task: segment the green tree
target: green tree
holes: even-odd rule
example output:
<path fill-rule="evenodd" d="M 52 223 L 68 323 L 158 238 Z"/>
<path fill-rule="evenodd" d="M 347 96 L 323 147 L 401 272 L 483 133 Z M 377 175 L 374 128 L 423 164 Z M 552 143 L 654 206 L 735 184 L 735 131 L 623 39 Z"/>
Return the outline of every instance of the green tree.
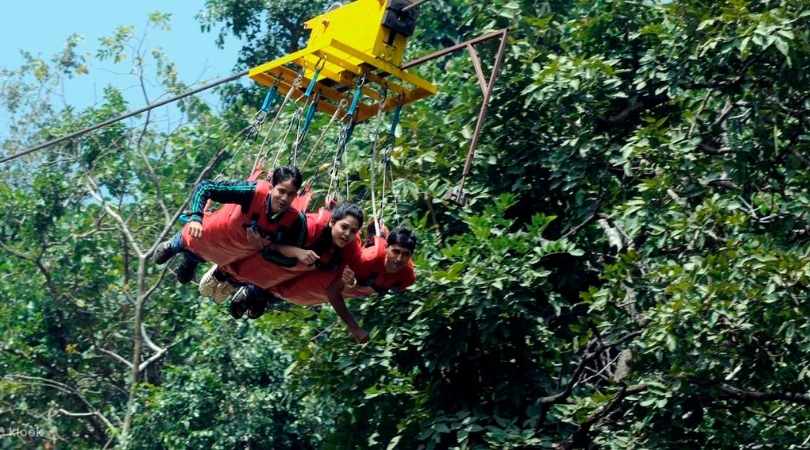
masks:
<path fill-rule="evenodd" d="M 213 161 L 211 173 L 242 177 L 261 147 L 223 148 L 254 112 L 259 90 L 240 98 L 225 90 L 227 108 L 220 115 L 197 100 L 183 104 L 183 127 L 165 133 L 147 118 L 113 127 L 80 142 L 2 168 L 0 282 L 2 327 L 0 427 L 30 420 L 48 430 L 47 441 L 70 448 L 97 447 L 126 434 L 128 445 L 141 448 L 231 448 L 241 446 L 288 448 L 557 448 L 561 449 L 804 448 L 810 443 L 807 295 L 810 278 L 808 196 L 810 6 L 802 0 L 695 2 L 454 0 L 420 5 L 419 29 L 407 59 L 490 30 L 510 27 L 507 53 L 467 189 L 470 202 L 462 206 L 445 199 L 457 183 L 481 99 L 474 72 L 462 55 L 414 69 L 441 85 L 439 95 L 407 107 L 392 156 L 397 204 L 388 201 L 385 218 L 416 228 L 420 241 L 415 260 L 420 280 L 407 294 L 350 303 L 372 335 L 369 345 L 356 346 L 344 332 L 330 308 L 277 310 L 255 323 L 234 325 L 221 309 L 169 281 L 143 257 L 182 205 L 196 177 Z M 117 91 L 109 89 L 103 105 L 83 111 L 57 109 L 48 97 L 29 96 L 86 64 L 72 49 L 61 64 L 31 59 L 18 71 L 4 71 L 3 100 L 18 120 L 4 152 L 102 120 L 128 108 Z M 209 1 L 200 16 L 204 27 L 248 39 L 239 66 L 256 64 L 303 44 L 294 24 L 322 11 L 326 4 Z M 369 151 L 373 125 L 358 128 L 346 160 L 351 199 L 368 204 Z M 104 42 L 100 58 L 129 57 L 136 75 L 145 73 L 129 29 Z M 158 53 L 159 78 L 168 91 L 184 89 L 170 63 Z M 315 152 L 314 161 L 328 161 L 335 149 L 327 144 Z M 286 147 L 279 133 L 267 138 L 272 152 Z M 491 46 L 478 49 L 486 62 L 495 50 Z M 132 361 L 150 361 L 143 370 L 132 371 Z"/>

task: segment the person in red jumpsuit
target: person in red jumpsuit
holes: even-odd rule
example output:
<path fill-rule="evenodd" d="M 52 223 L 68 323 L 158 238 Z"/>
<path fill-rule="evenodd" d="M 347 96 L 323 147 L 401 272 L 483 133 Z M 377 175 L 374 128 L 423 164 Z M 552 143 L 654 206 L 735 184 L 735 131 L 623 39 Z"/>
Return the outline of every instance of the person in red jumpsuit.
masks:
<path fill-rule="evenodd" d="M 225 279 L 232 284 L 242 286 L 231 298 L 229 311 L 234 318 L 241 318 L 246 312 L 249 318 L 257 318 L 262 315 L 275 298 L 268 290 L 287 281 L 311 273 L 332 279 L 343 273 L 347 267 L 351 271 L 358 269 L 361 258 L 361 247 L 356 235 L 363 224 L 364 216 L 362 210 L 354 204 L 345 203 L 338 206 L 332 211 L 322 207 L 317 213 L 306 214 L 307 234 L 303 247 L 281 244 L 269 243 L 268 248 L 288 259 L 288 264 L 281 261 L 271 262 L 257 254 L 218 268 L 217 280 Z M 367 339 L 367 333 L 360 328 L 347 308 L 342 298 L 336 298 L 329 302 L 344 322 L 355 339 L 362 342 Z"/>
<path fill-rule="evenodd" d="M 183 252 L 184 260 L 177 272 L 177 278 L 182 284 L 192 280 L 198 264 L 202 261 L 211 261 L 221 266 L 255 255 L 272 260 L 279 257 L 267 248 L 268 243 L 296 246 L 302 245 L 306 230 L 306 218 L 292 205 L 302 184 L 302 175 L 296 167 L 286 166 L 274 170 L 270 181 L 258 180 L 220 182 L 204 181 L 199 184 L 192 195 L 190 221 L 174 238 L 159 244 L 152 258 L 158 264 L 163 264 L 176 255 Z M 204 213 L 205 206 L 210 199 L 225 205 L 212 213 Z M 250 178 L 258 177 L 257 173 Z"/>
<path fill-rule="evenodd" d="M 346 308 L 344 298 L 365 297 L 375 293 L 384 294 L 389 291 L 402 292 L 415 282 L 414 268 L 411 259 L 417 242 L 411 231 L 404 228 L 399 228 L 388 234 L 387 239 L 375 237 L 373 243 L 362 251 L 359 263 L 355 265 L 345 265 L 341 271 L 312 271 L 264 290 L 254 286 L 249 286 L 251 303 L 248 307 L 249 317 L 256 318 L 262 315 L 269 305 L 285 300 L 300 305 L 311 305 L 329 302 L 335 308 L 339 315 L 347 324 L 350 332 L 358 342 L 365 342 L 369 335 L 358 326 Z"/>
<path fill-rule="evenodd" d="M 307 274 L 276 286 L 270 290 L 274 295 L 295 304 L 310 305 L 328 302 L 330 294 L 339 293 L 345 298 L 367 297 L 375 293 L 382 295 L 388 292 L 403 292 L 416 281 L 412 258 L 417 242 L 412 232 L 406 228 L 398 228 L 387 234 L 387 238 L 375 236 L 372 245 L 363 249 L 359 265 L 353 270 L 347 266 L 340 278 L 326 273 L 315 273 Z M 335 285 L 340 282 L 341 286 Z"/>

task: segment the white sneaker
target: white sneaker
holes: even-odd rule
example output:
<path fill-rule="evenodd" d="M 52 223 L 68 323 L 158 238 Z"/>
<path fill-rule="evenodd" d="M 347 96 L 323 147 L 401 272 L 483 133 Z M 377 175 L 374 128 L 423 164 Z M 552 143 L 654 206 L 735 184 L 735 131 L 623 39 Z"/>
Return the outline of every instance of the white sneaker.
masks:
<path fill-rule="evenodd" d="M 213 274 L 217 270 L 218 266 L 214 264 L 202 277 L 199 283 L 199 291 L 201 295 L 213 299 L 216 303 L 220 304 L 231 296 L 237 289 L 228 282 L 221 282 L 216 279 Z"/>

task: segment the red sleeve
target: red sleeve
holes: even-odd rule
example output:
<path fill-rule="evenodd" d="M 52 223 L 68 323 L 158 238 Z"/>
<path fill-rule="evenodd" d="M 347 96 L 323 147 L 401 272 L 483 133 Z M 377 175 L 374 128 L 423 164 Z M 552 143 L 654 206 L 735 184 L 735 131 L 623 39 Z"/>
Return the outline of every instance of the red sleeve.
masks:
<path fill-rule="evenodd" d="M 362 249 L 359 240 L 354 240 L 346 246 L 343 250 L 343 259 L 344 263 L 350 267 L 353 271 L 358 272 L 362 267 L 363 258 L 362 257 Z"/>
<path fill-rule="evenodd" d="M 313 194 L 311 189 L 307 188 L 299 195 L 293 201 L 291 205 L 293 207 L 299 211 L 306 212 L 311 201 Z"/>
<path fill-rule="evenodd" d="M 404 290 L 415 283 L 416 279 L 415 274 L 412 263 L 409 263 L 406 273 L 404 275 L 400 290 Z"/>
<path fill-rule="evenodd" d="M 306 214 L 307 224 L 307 234 L 305 244 L 306 247 L 311 247 L 320 236 L 321 233 L 328 225 L 331 219 L 331 212 L 330 212 L 324 208 L 320 208 L 318 212 Z"/>
<path fill-rule="evenodd" d="M 372 262 L 376 260 L 382 255 L 384 256 L 387 246 L 387 242 L 383 238 L 379 237 L 375 237 L 373 245 L 362 249 L 361 259 L 363 263 Z"/>
<path fill-rule="evenodd" d="M 261 167 L 257 167 L 250 175 L 247 179 L 249 181 L 257 181 L 260 177 L 263 172 L 263 170 Z"/>
<path fill-rule="evenodd" d="M 355 269 L 353 269 L 358 280 L 366 280 L 374 271 L 379 271 L 381 266 L 384 265 L 385 253 L 387 246 L 387 242 L 383 239 L 376 236 L 373 246 L 362 248 L 359 266 Z"/>

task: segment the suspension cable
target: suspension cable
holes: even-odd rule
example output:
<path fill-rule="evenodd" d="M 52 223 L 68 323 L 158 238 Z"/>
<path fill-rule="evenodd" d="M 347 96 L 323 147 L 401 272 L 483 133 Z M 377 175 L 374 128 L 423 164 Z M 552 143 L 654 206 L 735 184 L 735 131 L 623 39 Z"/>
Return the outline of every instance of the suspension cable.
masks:
<path fill-rule="evenodd" d="M 385 210 L 386 188 L 386 174 L 390 182 L 390 190 L 395 206 L 395 219 L 399 219 L 398 205 L 393 185 L 394 183 L 393 168 L 391 162 L 391 157 L 396 141 L 396 130 L 400 120 L 402 108 L 401 98 L 395 109 L 393 117 L 387 138 L 386 146 L 383 152 L 383 183 L 382 187 L 380 211 L 383 215 Z"/>
<path fill-rule="evenodd" d="M 65 136 L 48 141 L 7 157 L 0 159 L 0 164 L 7 162 L 66 141 L 70 140 L 91 132 L 128 118 L 151 110 L 158 107 L 180 100 L 184 98 L 226 83 L 231 82 L 246 75 L 250 72 L 246 70 L 221 79 L 217 80 L 174 97 L 151 104 L 139 109 L 125 113 L 97 124 L 69 134 Z"/>
<path fill-rule="evenodd" d="M 275 126 L 278 122 L 285 106 L 287 105 L 293 92 L 297 89 L 300 84 L 301 78 L 300 74 L 293 82 L 278 108 L 274 117 L 268 129 L 257 153 L 257 157 L 254 163 L 252 171 L 255 171 L 259 163 L 265 159 L 269 154 L 269 147 L 266 149 L 264 148 L 267 141 Z"/>
<path fill-rule="evenodd" d="M 379 217 L 377 209 L 375 192 L 376 190 L 376 167 L 378 151 L 378 142 L 380 131 L 380 126 L 382 122 L 384 105 L 387 97 L 387 89 L 384 88 L 382 98 L 380 101 L 376 116 L 376 123 L 375 125 L 371 143 L 372 147 L 370 165 L 369 163 L 370 179 L 370 183 L 372 210 L 372 217 L 374 222 L 376 235 L 380 235 Z"/>
<path fill-rule="evenodd" d="M 348 118 L 346 125 L 342 128 L 338 142 L 338 146 L 330 173 L 330 181 L 326 198 L 328 203 L 330 199 L 333 183 L 335 186 L 335 192 L 339 194 L 339 166 L 342 161 L 347 145 L 350 140 L 354 130 L 356 114 L 357 109 L 362 97 L 362 89 L 366 81 L 366 75 L 365 73 L 356 81 L 355 89 L 350 107 L 347 114 Z M 348 191 L 348 179 L 347 181 L 347 193 Z"/>
<path fill-rule="evenodd" d="M 304 161 L 299 167 L 303 170 L 320 147 L 324 140 L 328 131 L 330 130 L 340 113 L 348 104 L 347 100 L 344 97 L 339 103 L 329 121 L 322 131 L 318 138 L 309 151 L 307 157 Z"/>

